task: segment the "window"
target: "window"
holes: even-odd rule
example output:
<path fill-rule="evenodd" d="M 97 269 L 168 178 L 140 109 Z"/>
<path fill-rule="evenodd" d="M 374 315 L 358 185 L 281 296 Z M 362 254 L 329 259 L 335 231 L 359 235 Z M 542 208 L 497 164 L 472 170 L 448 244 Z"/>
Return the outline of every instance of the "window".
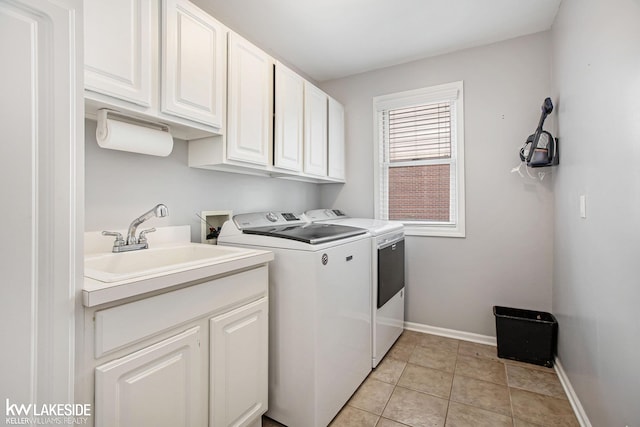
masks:
<path fill-rule="evenodd" d="M 375 139 L 377 148 L 375 164 L 376 178 L 375 200 L 376 218 L 403 221 L 408 235 L 465 237 L 464 180 L 463 85 L 462 81 L 433 87 L 381 96 L 374 98 L 374 122 L 376 126 Z"/>

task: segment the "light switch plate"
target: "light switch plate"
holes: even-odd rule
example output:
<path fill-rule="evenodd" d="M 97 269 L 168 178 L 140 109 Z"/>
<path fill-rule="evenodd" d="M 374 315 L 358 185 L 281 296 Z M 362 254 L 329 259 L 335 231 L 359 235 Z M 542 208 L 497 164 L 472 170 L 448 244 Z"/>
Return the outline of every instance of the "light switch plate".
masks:
<path fill-rule="evenodd" d="M 586 219 L 586 195 L 580 195 L 580 217 L 584 219 Z"/>

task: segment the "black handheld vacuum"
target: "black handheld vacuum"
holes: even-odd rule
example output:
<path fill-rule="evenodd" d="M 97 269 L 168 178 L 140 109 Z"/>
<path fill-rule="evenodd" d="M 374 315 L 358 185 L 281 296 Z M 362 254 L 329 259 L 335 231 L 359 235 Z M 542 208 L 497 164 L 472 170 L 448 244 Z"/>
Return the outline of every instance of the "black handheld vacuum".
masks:
<path fill-rule="evenodd" d="M 529 135 L 524 145 L 520 150 L 520 159 L 530 167 L 541 167 L 559 165 L 558 148 L 558 139 L 553 137 L 551 134 L 543 129 L 544 122 L 546 118 L 553 110 L 553 105 L 550 98 L 546 98 L 543 103 L 541 109 L 542 111 L 538 126 L 534 134 Z"/>

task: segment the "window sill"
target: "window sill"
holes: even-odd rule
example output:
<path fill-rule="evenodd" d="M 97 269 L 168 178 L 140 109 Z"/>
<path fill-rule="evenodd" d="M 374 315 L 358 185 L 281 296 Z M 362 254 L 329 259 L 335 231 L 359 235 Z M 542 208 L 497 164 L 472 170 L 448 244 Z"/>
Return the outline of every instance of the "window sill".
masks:
<path fill-rule="evenodd" d="M 466 235 L 464 227 L 442 227 L 426 225 L 418 225 L 410 223 L 404 223 L 405 227 L 405 235 L 408 236 L 435 237 L 444 237 L 465 238 Z"/>

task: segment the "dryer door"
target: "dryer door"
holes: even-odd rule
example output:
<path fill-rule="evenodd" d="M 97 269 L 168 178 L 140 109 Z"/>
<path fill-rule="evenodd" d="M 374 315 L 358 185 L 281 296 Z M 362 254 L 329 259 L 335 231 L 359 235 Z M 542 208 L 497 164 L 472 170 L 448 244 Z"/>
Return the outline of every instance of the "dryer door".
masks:
<path fill-rule="evenodd" d="M 404 237 L 403 239 L 379 248 L 378 249 L 378 293 L 377 308 L 380 308 L 403 288 L 405 283 L 404 242 Z"/>

